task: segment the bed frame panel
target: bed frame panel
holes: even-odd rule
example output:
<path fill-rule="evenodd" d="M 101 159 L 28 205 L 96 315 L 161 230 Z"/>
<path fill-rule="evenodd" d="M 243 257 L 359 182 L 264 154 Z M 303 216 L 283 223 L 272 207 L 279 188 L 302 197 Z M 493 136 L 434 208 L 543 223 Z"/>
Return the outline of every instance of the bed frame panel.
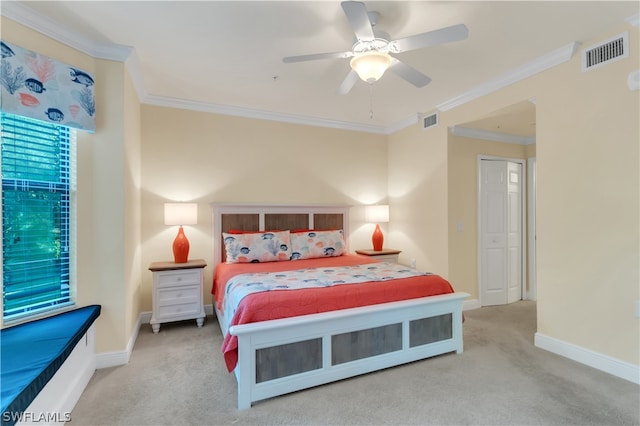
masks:
<path fill-rule="evenodd" d="M 235 326 L 228 331 L 238 337 L 238 363 L 234 371 L 238 384 L 238 409 L 249 409 L 253 402 L 390 367 L 446 353 L 463 351 L 462 330 L 462 303 L 469 294 L 456 292 L 449 294 L 336 311 Z M 283 229 L 343 229 L 348 243 L 348 206 L 308 206 L 213 204 L 213 216 L 214 266 L 223 260 L 222 232 L 234 229 L 257 231 Z"/>

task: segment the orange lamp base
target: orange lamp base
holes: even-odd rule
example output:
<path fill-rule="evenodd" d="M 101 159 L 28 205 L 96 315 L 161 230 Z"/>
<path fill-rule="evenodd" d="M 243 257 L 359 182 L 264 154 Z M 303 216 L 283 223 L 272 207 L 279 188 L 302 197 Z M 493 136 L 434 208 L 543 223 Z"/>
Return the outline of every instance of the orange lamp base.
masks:
<path fill-rule="evenodd" d="M 173 243 L 174 263 L 186 263 L 188 260 L 188 255 L 190 246 L 189 242 L 184 233 L 182 225 L 180 227 L 178 233 Z"/>
<path fill-rule="evenodd" d="M 383 247 L 383 245 L 384 237 L 379 225 L 380 224 L 376 224 L 376 227 L 374 231 L 372 236 L 373 250 L 376 251 L 381 251 Z"/>

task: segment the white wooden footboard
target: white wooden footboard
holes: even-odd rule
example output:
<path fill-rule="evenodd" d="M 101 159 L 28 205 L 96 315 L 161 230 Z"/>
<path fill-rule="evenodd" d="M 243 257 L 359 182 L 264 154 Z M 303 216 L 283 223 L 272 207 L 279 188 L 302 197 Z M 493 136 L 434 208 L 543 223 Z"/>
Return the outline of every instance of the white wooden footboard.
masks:
<path fill-rule="evenodd" d="M 238 337 L 238 362 L 235 372 L 238 382 L 238 409 L 248 409 L 253 402 L 334 381 L 454 351 L 460 354 L 463 350 L 462 327 L 462 301 L 470 295 L 466 293 L 453 293 L 442 295 L 323 313 L 235 326 L 230 328 L 230 333 Z M 318 363 L 304 371 L 275 378 L 257 378 L 257 358 L 266 350 L 284 345 L 317 341 Z M 384 340 L 392 341 L 383 348 L 376 347 L 372 355 L 352 354 L 350 348 L 345 349 L 353 359 L 344 360 L 343 354 L 345 342 L 352 340 L 376 340 L 378 335 L 382 335 Z M 444 332 L 434 330 L 442 336 L 435 339 L 422 337 L 420 327 L 438 327 L 440 317 L 445 319 Z M 437 319 L 430 326 L 424 322 L 431 319 Z M 364 332 L 363 338 L 354 333 Z M 270 353 L 260 357 L 269 359 Z M 393 343 L 395 335 L 399 343 Z"/>

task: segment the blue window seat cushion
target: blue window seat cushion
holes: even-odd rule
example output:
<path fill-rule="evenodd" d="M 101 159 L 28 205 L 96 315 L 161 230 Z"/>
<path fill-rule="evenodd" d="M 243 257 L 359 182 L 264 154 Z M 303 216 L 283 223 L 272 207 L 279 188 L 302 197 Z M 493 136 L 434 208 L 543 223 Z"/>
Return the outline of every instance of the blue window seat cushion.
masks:
<path fill-rule="evenodd" d="M 99 315 L 101 310 L 101 305 L 90 305 L 44 318 L 6 328 L 0 331 L 0 360 L 1 406 L 4 420 L 4 413 L 22 413 L 55 374 Z"/>

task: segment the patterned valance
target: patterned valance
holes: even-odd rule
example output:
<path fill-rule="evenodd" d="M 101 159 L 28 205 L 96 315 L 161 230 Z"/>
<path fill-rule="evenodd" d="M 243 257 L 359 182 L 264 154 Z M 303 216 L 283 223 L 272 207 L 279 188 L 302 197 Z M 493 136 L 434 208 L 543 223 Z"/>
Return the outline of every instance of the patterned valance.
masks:
<path fill-rule="evenodd" d="M 4 112 L 56 123 L 62 125 L 93 132 L 96 128 L 95 117 L 94 78 L 90 73 L 12 44 L 0 40 L 1 45 L 0 100 L 0 108 Z"/>

